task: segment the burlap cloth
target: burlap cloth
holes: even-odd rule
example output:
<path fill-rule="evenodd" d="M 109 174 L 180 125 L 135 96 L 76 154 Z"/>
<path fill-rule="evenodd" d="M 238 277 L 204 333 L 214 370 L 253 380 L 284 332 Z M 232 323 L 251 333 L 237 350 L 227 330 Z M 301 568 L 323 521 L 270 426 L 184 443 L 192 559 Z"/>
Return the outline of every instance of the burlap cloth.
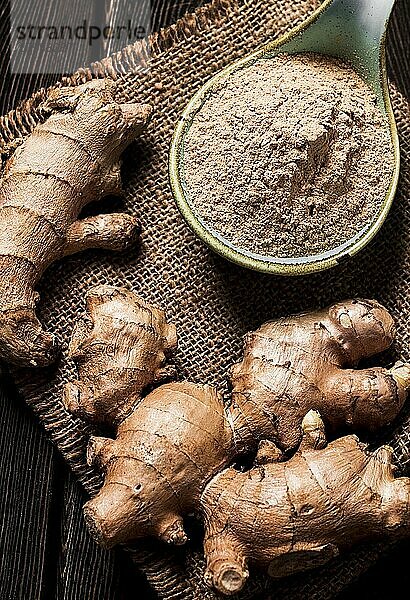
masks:
<path fill-rule="evenodd" d="M 136 69 L 120 78 L 115 71 L 125 71 L 145 54 L 145 47 L 139 43 L 116 56 L 81 71 L 67 81 L 71 84 L 106 74 L 118 79 L 118 96 L 125 101 L 144 101 L 155 105 L 154 117 L 146 133 L 129 149 L 124 162 L 124 180 L 127 210 L 141 217 L 143 234 L 141 247 L 122 255 L 93 251 L 61 261 L 48 270 L 41 284 L 40 316 L 45 325 L 57 334 L 62 343 L 63 355 L 56 368 L 14 374 L 18 387 L 27 402 L 39 416 L 50 435 L 88 493 L 95 493 L 101 482 L 100 477 L 86 464 L 85 449 L 89 432 L 83 424 L 66 413 L 61 403 L 61 387 L 73 373 L 73 366 L 66 358 L 67 343 L 75 318 L 84 310 L 84 296 L 88 288 L 98 283 L 129 286 L 148 300 L 166 309 L 168 316 L 178 327 L 179 347 L 175 359 L 181 377 L 200 382 L 216 383 L 226 390 L 226 376 L 229 366 L 240 358 L 243 334 L 271 318 L 324 305 L 349 296 L 375 297 L 386 305 L 396 318 L 398 326 L 397 354 L 410 361 L 409 342 L 410 297 L 408 290 L 410 258 L 409 104 L 392 88 L 392 97 L 401 139 L 402 166 L 399 190 L 388 220 L 372 244 L 355 258 L 330 271 L 302 278 L 281 278 L 254 273 L 228 263 L 211 252 L 192 234 L 180 215 L 171 194 L 167 170 L 168 152 L 172 131 L 188 99 L 215 71 L 300 21 L 321 3 L 317 0 L 217 0 L 151 38 L 149 70 Z M 202 583 L 203 563 L 199 536 L 193 530 L 193 540 L 186 548 L 175 550 L 146 540 L 129 551 L 161 599 L 215 599 L 215 594 Z M 239 598 L 331 598 L 375 561 L 382 548 L 380 544 L 361 548 L 321 569 L 276 583 L 261 575 L 255 575 Z M 43 117 L 42 102 L 48 91 L 42 90 L 1 120 L 0 148 L 5 153 Z M 399 421 L 384 436 L 394 447 L 395 459 L 403 474 L 410 463 L 410 422 L 405 411 Z"/>

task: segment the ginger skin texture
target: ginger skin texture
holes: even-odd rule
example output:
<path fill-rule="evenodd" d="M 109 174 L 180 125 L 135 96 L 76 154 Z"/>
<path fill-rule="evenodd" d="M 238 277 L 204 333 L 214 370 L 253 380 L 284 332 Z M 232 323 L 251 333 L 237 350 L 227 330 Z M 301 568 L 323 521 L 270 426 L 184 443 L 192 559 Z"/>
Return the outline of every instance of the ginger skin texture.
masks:
<path fill-rule="evenodd" d="M 383 351 L 391 345 L 395 334 L 393 320 L 385 308 L 374 300 L 348 300 L 314 313 L 302 314 L 265 323 L 256 331 L 248 334 L 245 338 L 243 361 L 233 367 L 231 375 L 232 391 L 232 414 L 237 442 L 247 448 L 250 440 L 271 439 L 285 452 L 296 448 L 301 440 L 301 424 L 304 416 L 311 408 L 319 411 L 328 429 L 333 432 L 348 427 L 355 431 L 374 431 L 388 424 L 397 416 L 405 400 L 410 371 L 408 366 L 398 363 L 391 370 L 380 368 L 356 369 L 358 362 Z"/>
<path fill-rule="evenodd" d="M 319 566 L 360 542 L 382 539 L 397 539 L 410 535 L 410 478 L 394 479 L 391 461 L 392 450 L 386 445 L 371 453 L 352 435 L 341 438 L 326 445 L 323 422 L 315 411 L 310 411 L 302 422 L 303 435 L 300 447 L 294 456 L 285 462 L 277 462 L 280 454 L 272 448 L 270 459 L 263 449 L 263 462 L 244 474 L 230 467 L 218 475 L 208 484 L 201 498 L 201 506 L 205 523 L 206 582 L 228 596 L 241 590 L 248 576 L 248 562 L 266 569 L 271 576 L 278 578 Z"/>
<path fill-rule="evenodd" d="M 166 359 L 177 344 L 176 330 L 174 325 L 168 324 L 162 311 L 152 306 L 128 290 L 109 286 L 97 286 L 88 291 L 86 298 L 86 314 L 77 323 L 70 342 L 69 355 L 77 364 L 79 380 L 68 383 L 65 387 L 63 401 L 69 411 L 78 416 L 95 424 L 113 426 L 122 421 L 135 407 L 141 399 L 141 395 L 148 385 L 175 375 L 175 370 L 169 366 L 164 366 Z"/>
<path fill-rule="evenodd" d="M 334 370 L 334 376 L 342 377 L 344 370 L 338 361 L 350 351 L 350 364 L 388 346 L 393 340 L 393 322 L 386 310 L 375 302 L 352 300 L 333 306 L 326 310 L 266 324 L 257 333 L 247 336 L 243 365 L 249 392 L 248 397 L 243 396 L 225 406 L 215 388 L 185 382 L 162 385 L 136 404 L 129 416 L 117 426 L 115 439 L 92 437 L 88 459 L 105 473 L 105 480 L 100 492 L 85 505 L 86 519 L 92 534 L 99 543 L 108 547 L 148 535 L 157 537 L 170 543 L 181 544 L 187 539 L 183 526 L 183 516 L 199 510 L 199 498 L 208 483 L 242 454 L 256 452 L 259 443 L 257 459 L 260 463 L 296 449 L 302 440 L 302 420 L 310 409 L 323 409 L 329 429 L 346 426 L 345 416 L 351 413 L 344 409 L 355 401 L 360 410 L 358 423 L 365 428 L 362 412 L 376 416 L 379 426 L 387 423 L 397 415 L 410 385 L 410 369 L 404 364 L 389 370 L 377 368 L 356 371 L 348 368 L 350 379 L 360 382 L 370 381 L 372 394 L 364 386 L 364 399 L 349 397 L 347 389 L 339 398 L 327 380 L 330 365 Z M 276 351 L 276 344 L 283 350 L 283 362 L 293 364 L 303 372 L 298 378 L 288 366 L 282 370 L 276 354 L 271 361 L 268 352 Z M 276 326 L 281 334 L 276 343 L 272 338 L 258 333 Z M 308 376 L 312 383 L 302 389 L 305 395 L 300 395 L 298 386 L 304 385 Z M 349 329 L 341 327 L 347 316 L 352 324 Z M 238 378 L 242 366 L 235 366 L 235 373 Z M 253 427 L 244 428 L 244 423 L 250 423 L 255 419 Z M 318 384 L 324 390 L 328 395 L 318 393 Z M 288 346 L 284 338 L 284 330 L 288 331 Z M 251 380 L 248 373 L 258 374 Z M 343 414 L 338 414 L 337 401 Z M 289 379 L 280 379 L 283 372 Z M 370 428 L 375 427 L 373 416 Z M 270 383 L 263 389 L 263 381 Z M 260 419 L 259 414 L 270 418 Z M 255 386 L 255 395 L 250 384 Z"/>
<path fill-rule="evenodd" d="M 81 210 L 89 203 L 105 196 L 121 194 L 120 155 L 143 129 L 151 113 L 149 106 L 134 104 L 118 104 L 114 98 L 115 84 L 108 80 L 95 80 L 74 88 L 60 88 L 51 92 L 43 108 L 53 113 L 44 123 L 37 126 L 7 162 L 0 187 L 0 270 L 2 274 L 0 286 L 0 359 L 22 366 L 44 366 L 53 361 L 58 349 L 53 333 L 45 332 L 34 312 L 38 297 L 35 287 L 47 267 L 53 262 L 65 256 L 90 248 L 121 250 L 127 247 L 137 239 L 140 227 L 137 218 L 126 214 L 105 214 L 78 220 Z"/>
<path fill-rule="evenodd" d="M 188 540 L 183 528 L 183 516 L 198 509 L 200 496 L 208 480 L 234 458 L 234 448 L 231 429 L 225 417 L 222 399 L 214 388 L 184 382 L 166 384 L 158 388 L 145 397 L 134 411 L 118 428 L 116 440 L 97 437 L 91 438 L 87 459 L 101 468 L 105 474 L 105 482 L 100 492 L 84 506 L 86 521 L 94 538 L 105 547 L 148 535 L 155 536 L 169 543 L 182 544 Z"/>

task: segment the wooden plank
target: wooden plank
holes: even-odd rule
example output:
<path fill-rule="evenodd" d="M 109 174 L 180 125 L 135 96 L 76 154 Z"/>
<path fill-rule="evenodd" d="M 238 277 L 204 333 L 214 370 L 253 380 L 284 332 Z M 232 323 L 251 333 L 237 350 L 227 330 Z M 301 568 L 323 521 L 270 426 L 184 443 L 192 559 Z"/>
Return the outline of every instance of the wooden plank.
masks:
<path fill-rule="evenodd" d="M 49 529 L 54 504 L 61 501 L 54 493 L 56 452 L 41 430 L 34 417 L 3 376 L 0 392 L 0 589 L 0 597 L 5 600 L 12 600 L 21 598 L 40 599 L 48 584 L 47 575 L 49 558 L 47 553 Z"/>
<path fill-rule="evenodd" d="M 63 542 L 59 549 L 56 583 L 56 599 L 73 600 L 80 598 L 85 594 L 88 600 L 96 600 L 100 598 L 117 598 L 116 589 L 118 585 L 114 564 L 115 553 L 105 551 L 91 542 L 83 520 L 82 507 L 85 499 L 73 477 L 69 473 L 64 482 L 64 491 L 61 504 L 62 514 L 62 526 L 60 534 Z"/>

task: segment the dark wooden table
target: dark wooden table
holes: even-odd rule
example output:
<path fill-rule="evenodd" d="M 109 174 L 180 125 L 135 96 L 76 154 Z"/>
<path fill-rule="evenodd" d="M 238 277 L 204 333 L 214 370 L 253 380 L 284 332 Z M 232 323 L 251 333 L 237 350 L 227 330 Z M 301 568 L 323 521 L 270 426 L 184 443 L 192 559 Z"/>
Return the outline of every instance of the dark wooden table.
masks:
<path fill-rule="evenodd" d="M 2 374 L 0 389 L 0 600 L 149 600 L 152 596 L 123 553 L 102 551 L 92 542 L 84 526 L 81 514 L 82 493 L 58 453 L 53 447 L 36 419 L 18 396 L 9 378 Z M 384 600 L 398 598 L 410 590 L 410 578 L 408 564 L 410 556 L 410 543 L 404 542 L 386 556 L 371 570 L 343 594 L 344 600 Z M 0 0 L 0 106 L 0 114 L 4 113 L 41 86 L 48 85 L 58 79 L 58 75 L 11 75 L 9 71 L 9 1 Z M 397 0 L 388 38 L 389 75 L 406 95 L 410 94 L 410 0 Z M 151 0 L 152 29 L 157 29 L 174 21 L 187 10 L 205 3 L 206 0 Z M 98 15 L 109 6 L 122 6 L 128 1 L 136 12 L 142 10 L 149 0 L 95 0 L 84 3 L 79 0 L 69 0 L 73 11 L 85 11 L 91 15 Z M 50 0 L 48 4 L 55 15 L 66 4 L 66 0 Z M 87 62 L 104 55 L 104 47 L 91 50 Z M 27 55 L 27 71 L 32 66 Z M 36 4 L 36 0 L 29 0 L 30 5 Z"/>

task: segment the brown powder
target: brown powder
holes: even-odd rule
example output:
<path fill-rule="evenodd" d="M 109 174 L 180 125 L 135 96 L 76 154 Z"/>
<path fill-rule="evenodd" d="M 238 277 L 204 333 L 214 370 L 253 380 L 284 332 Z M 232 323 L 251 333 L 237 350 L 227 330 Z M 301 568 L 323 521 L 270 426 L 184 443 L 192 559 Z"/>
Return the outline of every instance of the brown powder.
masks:
<path fill-rule="evenodd" d="M 211 92 L 186 135 L 183 173 L 184 184 L 191 207 L 204 224 L 234 246 L 256 254 L 283 257 L 298 257 L 317 254 L 333 249 L 346 242 L 370 224 L 380 209 L 391 179 L 394 163 L 388 123 L 376 104 L 376 98 L 368 86 L 351 67 L 339 60 L 312 54 L 287 55 L 282 54 L 237 71 Z"/>

